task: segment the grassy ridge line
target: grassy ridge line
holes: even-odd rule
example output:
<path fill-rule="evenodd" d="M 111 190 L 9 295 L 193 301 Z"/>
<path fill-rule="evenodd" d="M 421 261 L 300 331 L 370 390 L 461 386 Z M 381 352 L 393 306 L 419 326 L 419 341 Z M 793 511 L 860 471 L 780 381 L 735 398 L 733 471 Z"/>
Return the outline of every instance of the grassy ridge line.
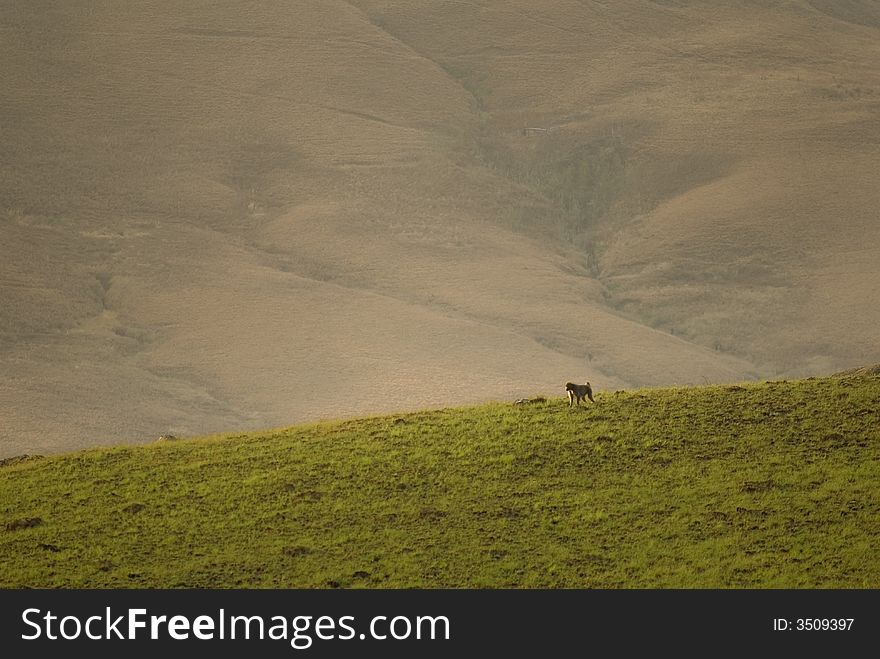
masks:
<path fill-rule="evenodd" d="M 880 377 L 599 393 L 596 406 L 570 410 L 560 398 L 527 406 L 499 404 L 309 425 L 269 432 L 87 451 L 4 467 L 0 474 L 0 583 L 4 587 L 789 587 L 879 587 L 880 578 Z"/>

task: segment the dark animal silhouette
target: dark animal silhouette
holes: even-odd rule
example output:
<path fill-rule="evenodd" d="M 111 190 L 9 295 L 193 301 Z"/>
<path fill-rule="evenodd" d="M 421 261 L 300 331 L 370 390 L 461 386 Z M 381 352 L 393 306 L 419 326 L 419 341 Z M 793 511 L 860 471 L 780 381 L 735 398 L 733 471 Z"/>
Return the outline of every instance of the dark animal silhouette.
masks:
<path fill-rule="evenodd" d="M 596 403 L 593 398 L 591 384 L 588 382 L 582 385 L 580 385 L 569 382 L 566 385 L 566 390 L 568 395 L 570 408 L 576 401 L 579 406 L 581 401 L 587 398 L 592 402 Z"/>

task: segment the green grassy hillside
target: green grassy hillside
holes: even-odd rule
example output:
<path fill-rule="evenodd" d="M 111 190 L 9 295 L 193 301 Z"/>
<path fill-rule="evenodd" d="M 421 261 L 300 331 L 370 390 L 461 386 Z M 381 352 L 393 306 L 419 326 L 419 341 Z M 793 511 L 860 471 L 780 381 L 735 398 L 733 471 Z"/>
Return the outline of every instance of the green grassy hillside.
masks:
<path fill-rule="evenodd" d="M 598 393 L 595 404 L 570 410 L 561 398 L 518 406 L 507 403 L 309 425 L 267 432 L 94 450 L 6 464 L 0 471 L 0 586 L 15 587 L 880 587 L 880 376 L 721 386 Z"/>

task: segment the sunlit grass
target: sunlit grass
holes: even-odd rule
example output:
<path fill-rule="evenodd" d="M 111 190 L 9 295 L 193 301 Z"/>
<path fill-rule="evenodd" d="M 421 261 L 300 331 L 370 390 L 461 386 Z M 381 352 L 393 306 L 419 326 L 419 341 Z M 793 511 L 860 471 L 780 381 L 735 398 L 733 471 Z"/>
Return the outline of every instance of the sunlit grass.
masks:
<path fill-rule="evenodd" d="M 244 435 L 161 442 L 147 446 L 90 450 L 0 468 L 0 585 L 7 587 L 730 587 L 879 587 L 880 575 L 880 377 L 599 393 L 596 404 L 570 410 L 561 398 L 526 406 L 499 404 L 318 424 Z M 17 528 L 15 523 L 36 518 L 39 524 Z"/>

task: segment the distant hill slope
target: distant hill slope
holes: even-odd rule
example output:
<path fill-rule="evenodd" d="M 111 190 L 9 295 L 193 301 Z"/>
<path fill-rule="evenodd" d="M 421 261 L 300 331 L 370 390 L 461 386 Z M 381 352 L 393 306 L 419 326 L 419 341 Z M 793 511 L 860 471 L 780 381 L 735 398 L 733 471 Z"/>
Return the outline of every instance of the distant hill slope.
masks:
<path fill-rule="evenodd" d="M 846 370 L 835 374 L 836 377 L 860 377 L 880 375 L 880 364 L 877 365 L 862 367 Z"/>
<path fill-rule="evenodd" d="M 571 409 L 559 398 L 527 405 L 496 404 L 318 424 L 228 437 L 159 442 L 148 446 L 90 450 L 0 467 L 0 587 L 813 587 L 877 588 L 880 581 L 880 395 L 880 378 L 869 377 L 599 393 L 595 405 Z"/>
<path fill-rule="evenodd" d="M 417 0 L 358 0 L 375 23 L 455 74 L 474 95 L 486 119 L 479 141 L 494 167 L 553 203 L 574 243 L 584 247 L 594 272 L 608 290 L 607 304 L 655 327 L 782 372 L 808 374 L 876 356 L 880 310 L 863 308 L 880 280 L 879 187 L 874 184 L 874 171 L 880 160 L 880 36 L 877 2 L 719 3 L 626 1 L 613 3 L 496 1 L 468 5 Z M 534 211 L 531 220 L 547 227 Z"/>
<path fill-rule="evenodd" d="M 190 3 L 148 0 L 121 11 L 113 3 L 52 1 L 5 4 L 0 51 L 0 381 L 0 455 L 56 452 L 119 441 L 143 442 L 166 432 L 184 435 L 282 425 L 305 420 L 553 394 L 568 380 L 589 380 L 603 389 L 824 374 L 880 359 L 880 309 L 870 304 L 879 276 L 880 54 L 875 2 L 704 3 L 492 0 L 476 3 L 419 0 Z"/>

